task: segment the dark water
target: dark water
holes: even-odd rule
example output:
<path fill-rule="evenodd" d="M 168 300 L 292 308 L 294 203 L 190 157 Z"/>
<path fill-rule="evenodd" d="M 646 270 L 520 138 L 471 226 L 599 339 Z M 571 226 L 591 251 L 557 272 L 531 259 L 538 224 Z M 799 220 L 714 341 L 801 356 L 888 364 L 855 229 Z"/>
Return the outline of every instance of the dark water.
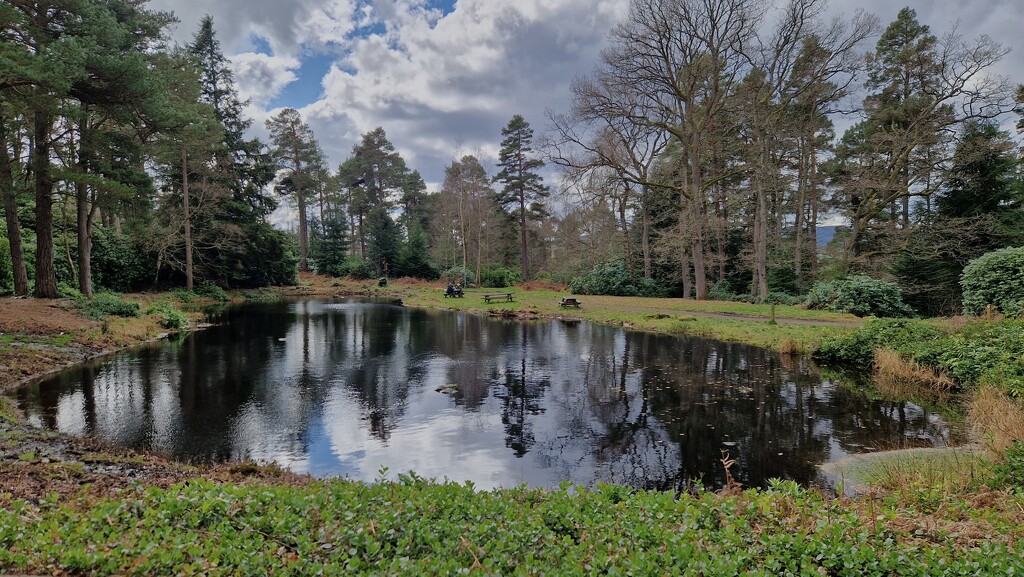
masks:
<path fill-rule="evenodd" d="M 153 450 L 187 460 L 216 461 L 247 458 L 277 462 L 296 471 L 373 480 L 384 466 L 393 474 L 412 470 L 421 476 L 473 481 L 479 487 L 609 482 L 649 488 L 678 489 L 694 478 L 713 488 L 723 485 L 722 449 L 737 461 L 732 474 L 746 486 L 760 486 L 773 477 L 813 483 L 818 464 L 868 450 L 912 446 L 941 446 L 949 440 L 949 428 L 938 416 L 912 403 L 875 400 L 822 378 L 807 360 L 786 358 L 756 347 L 698 339 L 643 334 L 582 322 L 549 321 L 524 323 L 492 320 L 478 316 L 345 301 L 305 302 L 233 307 L 222 314 L 217 327 L 72 370 L 20 393 L 20 404 L 34 422 L 74 434 L 90 434 L 119 445 Z M 435 390 L 449 384 L 459 385 L 454 395 Z"/>

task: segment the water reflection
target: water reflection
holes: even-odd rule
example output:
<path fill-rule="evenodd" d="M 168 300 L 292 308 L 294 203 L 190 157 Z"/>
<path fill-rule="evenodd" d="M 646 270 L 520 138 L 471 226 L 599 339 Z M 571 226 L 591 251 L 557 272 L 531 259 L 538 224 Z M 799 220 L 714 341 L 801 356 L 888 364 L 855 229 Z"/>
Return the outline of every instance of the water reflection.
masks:
<path fill-rule="evenodd" d="M 733 474 L 745 486 L 761 486 L 772 476 L 810 482 L 819 463 L 878 448 L 940 445 L 949 441 L 949 429 L 939 417 L 912 403 L 876 400 L 823 380 L 806 360 L 785 358 L 755 347 L 704 340 L 635 333 L 587 323 L 495 321 L 478 316 L 347 301 L 329 302 L 304 301 L 226 309 L 215 328 L 75 369 L 20 393 L 20 403 L 34 422 L 74 434 L 92 434 L 116 444 L 154 450 L 186 460 L 214 461 L 248 458 L 274 461 L 301 472 L 373 480 L 381 467 L 433 477 L 472 481 L 482 487 L 520 484 L 553 486 L 564 480 L 587 484 L 603 481 L 648 488 L 677 489 L 694 478 L 713 488 L 723 485 L 722 449 L 738 461 Z M 436 390 L 451 383 L 459 386 L 451 395 Z"/>

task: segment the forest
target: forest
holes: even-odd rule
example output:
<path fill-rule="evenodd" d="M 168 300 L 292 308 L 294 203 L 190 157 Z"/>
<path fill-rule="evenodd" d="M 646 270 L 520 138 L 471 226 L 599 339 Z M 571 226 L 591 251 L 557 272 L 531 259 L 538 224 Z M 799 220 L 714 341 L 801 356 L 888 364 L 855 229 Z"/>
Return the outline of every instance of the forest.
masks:
<path fill-rule="evenodd" d="M 1017 120 L 1024 111 L 1024 87 L 992 71 L 1010 50 L 987 37 L 964 38 L 954 29 L 934 30 L 906 7 L 888 24 L 863 11 L 844 18 L 828 18 L 826 0 L 792 0 L 776 9 L 758 0 L 696 1 L 632 0 L 626 17 L 609 32 L 599 65 L 573 82 L 570 110 L 549 112 L 538 132 L 516 111 L 495 139 L 501 149 L 496 160 L 468 153 L 452 159 L 437 190 L 431 190 L 380 126 L 365 133 L 346 159 L 334 168 L 299 110 L 279 109 L 266 123 L 268 142 L 257 139 L 209 16 L 184 46 L 167 40 L 174 14 L 148 10 L 144 0 L 6 0 L 0 4 L 0 190 L 5 218 L 0 246 L 0 293 L 52 297 L 215 285 L 229 289 L 294 284 L 299 271 L 349 277 L 444 277 L 477 286 L 504 286 L 541 278 L 566 284 L 576 293 L 793 303 L 814 299 L 831 283 L 851 280 L 894 289 L 913 315 L 951 315 L 963 311 L 961 276 L 968 263 L 991 251 L 1024 245 L 1024 183 Z M 298 213 L 293 231 L 273 227 L 269 215 L 282 203 Z"/>

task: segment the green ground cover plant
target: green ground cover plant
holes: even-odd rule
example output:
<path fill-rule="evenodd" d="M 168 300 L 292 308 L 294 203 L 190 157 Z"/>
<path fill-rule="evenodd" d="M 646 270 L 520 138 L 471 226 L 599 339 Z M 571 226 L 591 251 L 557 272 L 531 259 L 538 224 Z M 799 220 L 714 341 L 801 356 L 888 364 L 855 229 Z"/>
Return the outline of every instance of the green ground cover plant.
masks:
<path fill-rule="evenodd" d="M 110 316 L 114 316 L 131 318 L 140 316 L 140 304 L 133 302 L 127 301 L 117 294 L 109 292 L 97 292 L 92 299 L 79 298 L 75 300 L 75 306 L 85 317 L 95 320 L 101 320 Z"/>
<path fill-rule="evenodd" d="M 145 309 L 145 314 L 157 316 L 159 325 L 163 328 L 176 330 L 184 328 L 189 325 L 189 319 L 187 315 L 180 310 L 170 301 L 163 300 L 155 302 Z"/>
<path fill-rule="evenodd" d="M 931 322 L 907 319 L 873 319 L 858 329 L 842 335 L 827 338 L 813 356 L 822 364 L 860 369 L 871 369 L 875 349 L 885 349 L 897 352 L 904 358 L 949 376 L 961 387 L 970 388 L 982 384 L 995 385 L 1018 399 L 1024 397 L 1024 320 L 979 321 L 969 322 L 958 330 L 948 333 Z"/>
<path fill-rule="evenodd" d="M 407 474 L 395 482 L 368 484 L 334 479 L 297 486 L 217 484 L 200 480 L 177 486 L 131 490 L 118 498 L 93 500 L 86 497 L 7 502 L 0 512 L 0 567 L 14 570 L 84 574 L 270 574 L 293 575 L 322 574 L 455 575 L 459 574 L 646 575 L 847 575 L 1003 575 L 1023 570 L 1021 526 L 1000 510 L 1021 503 L 1006 495 L 985 508 L 942 494 L 917 502 L 831 500 L 782 480 L 767 490 L 724 495 L 701 492 L 695 495 L 637 491 L 615 486 L 547 491 L 522 488 L 478 493 L 471 485 L 439 484 Z M 927 524 L 917 519 L 923 507 L 931 512 Z M 988 537 L 971 539 L 964 531 Z"/>

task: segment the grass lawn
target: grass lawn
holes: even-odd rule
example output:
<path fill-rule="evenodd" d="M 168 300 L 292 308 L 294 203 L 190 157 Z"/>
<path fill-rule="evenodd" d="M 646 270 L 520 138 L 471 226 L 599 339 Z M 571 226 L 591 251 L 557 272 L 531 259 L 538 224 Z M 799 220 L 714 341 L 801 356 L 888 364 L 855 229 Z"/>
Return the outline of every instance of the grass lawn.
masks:
<path fill-rule="evenodd" d="M 526 290 L 516 287 L 500 289 L 468 289 L 464 298 L 444 298 L 443 290 L 435 287 L 392 285 L 389 290 L 399 292 L 407 306 L 428 307 L 477 312 L 502 312 L 535 314 L 541 316 L 566 316 L 631 328 L 674 334 L 684 334 L 757 345 L 785 352 L 810 352 L 828 335 L 849 331 L 861 324 L 862 320 L 849 314 L 811 310 L 781 305 L 775 306 L 776 324 L 771 322 L 772 306 L 720 301 L 699 301 L 683 299 L 600 296 L 578 296 L 583 305 L 579 308 L 562 308 L 559 300 L 569 293 L 546 290 Z M 482 294 L 512 292 L 514 302 L 484 302 Z"/>

